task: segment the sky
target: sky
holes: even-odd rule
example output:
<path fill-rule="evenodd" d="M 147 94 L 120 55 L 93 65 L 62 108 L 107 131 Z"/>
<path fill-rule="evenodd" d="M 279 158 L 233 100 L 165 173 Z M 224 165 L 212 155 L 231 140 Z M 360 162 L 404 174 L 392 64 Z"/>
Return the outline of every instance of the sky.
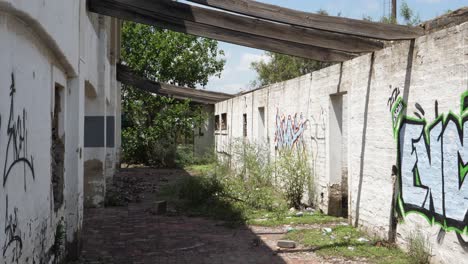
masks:
<path fill-rule="evenodd" d="M 264 55 L 264 51 L 231 44 L 222 42 L 219 42 L 219 48 L 225 51 L 226 64 L 220 78 L 216 77 L 211 77 L 205 89 L 208 90 L 234 94 L 243 91 L 251 89 L 251 84 L 257 77 L 256 73 L 250 66 L 252 62 L 269 59 Z M 385 14 L 389 13 L 391 0 L 258 0 L 262 2 L 277 5 L 298 10 L 309 12 L 315 12 L 321 9 L 325 10 L 331 15 L 337 15 L 339 12 L 344 17 L 360 19 L 364 16 L 371 16 L 375 22 Z M 422 21 L 428 20 L 443 14 L 448 10 L 455 10 L 464 6 L 468 6 L 468 0 L 406 0 L 411 9 L 417 13 Z M 403 1 L 398 0 L 398 5 Z"/>

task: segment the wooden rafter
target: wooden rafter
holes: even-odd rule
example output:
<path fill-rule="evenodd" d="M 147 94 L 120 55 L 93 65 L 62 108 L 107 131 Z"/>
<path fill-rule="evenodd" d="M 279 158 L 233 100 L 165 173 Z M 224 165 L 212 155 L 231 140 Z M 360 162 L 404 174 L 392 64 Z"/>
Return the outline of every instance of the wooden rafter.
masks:
<path fill-rule="evenodd" d="M 159 15 L 167 17 L 174 17 L 178 19 L 222 28 L 251 34 L 259 36 L 314 46 L 350 52 L 368 52 L 378 50 L 383 48 L 383 43 L 373 40 L 342 34 L 333 33 L 326 31 L 288 25 L 257 19 L 232 14 L 211 9 L 202 8 L 178 2 L 167 0 L 154 0 L 150 1 L 140 0 L 115 0 L 118 2 L 123 3 L 136 8 L 147 10 Z"/>
<path fill-rule="evenodd" d="M 184 87 L 152 81 L 135 73 L 130 67 L 118 63 L 117 68 L 117 80 L 124 84 L 129 85 L 147 92 L 163 96 L 172 97 L 178 99 L 189 99 L 194 102 L 205 104 L 214 104 L 231 98 L 234 96 L 228 94 Z"/>
<path fill-rule="evenodd" d="M 356 54 L 349 53 L 321 47 L 272 38 L 255 34 L 247 33 L 192 21 L 182 19 L 180 14 L 175 15 L 178 12 L 164 12 L 155 7 L 155 4 L 149 4 L 144 0 L 88 0 L 88 8 L 90 11 L 123 19 L 145 24 L 149 24 L 154 26 L 171 30 L 209 38 L 255 48 L 322 61 L 330 61 L 341 62 L 356 57 Z M 186 12 L 183 16 L 190 16 Z"/>
<path fill-rule="evenodd" d="M 188 0 L 188 1 L 244 15 L 288 24 L 352 35 L 371 38 L 387 40 L 392 40 L 413 39 L 424 34 L 424 30 L 422 28 L 372 22 L 347 18 L 321 15 L 281 7 L 274 5 L 248 0 Z"/>

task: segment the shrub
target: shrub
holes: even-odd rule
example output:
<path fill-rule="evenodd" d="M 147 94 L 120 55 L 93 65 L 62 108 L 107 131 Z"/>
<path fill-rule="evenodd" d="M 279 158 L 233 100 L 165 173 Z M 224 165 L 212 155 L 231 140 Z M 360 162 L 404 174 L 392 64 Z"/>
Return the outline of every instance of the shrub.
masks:
<path fill-rule="evenodd" d="M 206 175 L 201 177 L 188 177 L 182 184 L 179 194 L 179 198 L 188 201 L 192 205 L 196 205 L 203 204 L 208 202 L 216 197 L 222 196 L 224 192 L 224 188 L 221 182 L 214 176 L 207 177 Z"/>
<path fill-rule="evenodd" d="M 410 259 L 411 259 L 411 263 L 416 264 L 429 264 L 430 262 L 431 257 L 432 253 L 432 248 L 429 241 L 428 240 L 420 231 L 415 231 L 410 234 L 408 241 L 409 247 L 408 247 Z"/>
<path fill-rule="evenodd" d="M 250 183 L 256 186 L 271 186 L 272 182 L 271 181 L 273 172 L 273 168 L 269 161 L 269 150 L 262 146 L 237 139 L 233 145 L 233 155 L 237 158 L 236 162 L 238 165 L 236 172 L 238 176 L 246 180 L 250 181 Z"/>
<path fill-rule="evenodd" d="M 313 180 L 311 177 L 311 170 L 306 155 L 298 150 L 293 150 L 283 149 L 280 153 L 277 163 L 276 177 L 280 179 L 280 183 L 283 187 L 286 198 L 291 206 L 296 208 L 300 208 L 303 195 L 307 187 L 311 190 L 313 190 Z"/>

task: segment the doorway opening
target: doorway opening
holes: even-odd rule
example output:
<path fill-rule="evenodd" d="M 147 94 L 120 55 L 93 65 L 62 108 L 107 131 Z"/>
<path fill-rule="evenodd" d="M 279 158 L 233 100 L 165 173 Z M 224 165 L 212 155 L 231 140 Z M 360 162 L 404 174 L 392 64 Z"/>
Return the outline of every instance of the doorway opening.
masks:
<path fill-rule="evenodd" d="M 329 187 L 328 194 L 329 194 L 328 211 L 329 215 L 347 217 L 348 215 L 348 176 L 347 159 L 348 155 L 347 142 L 347 95 L 342 93 L 330 96 L 329 123 Z"/>

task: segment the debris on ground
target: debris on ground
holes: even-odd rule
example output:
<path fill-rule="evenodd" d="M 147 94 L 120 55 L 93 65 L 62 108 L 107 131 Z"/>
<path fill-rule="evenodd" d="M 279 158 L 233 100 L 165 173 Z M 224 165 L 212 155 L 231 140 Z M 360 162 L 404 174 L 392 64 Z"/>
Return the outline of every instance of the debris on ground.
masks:
<path fill-rule="evenodd" d="M 332 229 L 330 228 L 323 228 L 323 231 L 326 233 L 331 233 L 332 231 Z"/>
<path fill-rule="evenodd" d="M 297 214 L 296 212 L 296 217 L 300 217 L 304 216 L 304 213 L 302 212 L 298 212 Z"/>
<path fill-rule="evenodd" d="M 296 247 L 296 243 L 294 241 L 288 240 L 280 240 L 277 242 L 277 246 L 280 248 L 294 248 Z"/>
<path fill-rule="evenodd" d="M 358 242 L 365 243 L 369 242 L 370 240 L 366 238 L 362 237 L 361 237 L 357 239 Z"/>
<path fill-rule="evenodd" d="M 106 191 L 106 198 L 105 205 L 108 206 L 118 207 L 121 206 L 126 206 L 130 203 L 134 202 L 139 203 L 143 201 L 145 197 L 144 197 L 143 193 L 147 192 L 153 193 L 157 191 L 156 185 L 152 184 L 148 184 L 144 182 L 142 178 L 132 177 L 126 177 L 122 175 L 116 175 L 113 179 L 112 184 L 109 184 Z"/>

